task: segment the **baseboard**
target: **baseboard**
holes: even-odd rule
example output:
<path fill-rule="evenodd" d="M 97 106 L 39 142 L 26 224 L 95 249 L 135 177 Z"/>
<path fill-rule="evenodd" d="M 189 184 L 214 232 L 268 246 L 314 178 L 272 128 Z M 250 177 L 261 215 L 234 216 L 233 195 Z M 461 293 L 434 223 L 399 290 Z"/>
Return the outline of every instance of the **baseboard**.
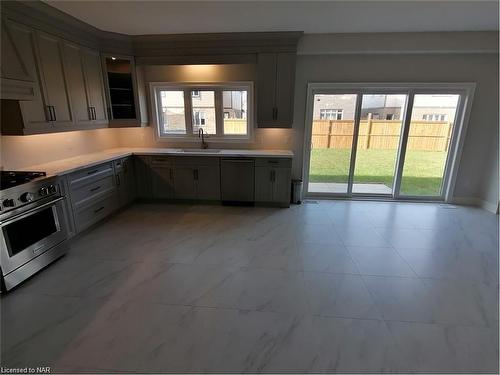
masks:
<path fill-rule="evenodd" d="M 452 203 L 459 205 L 463 205 L 476 206 L 486 210 L 495 214 L 499 214 L 499 205 L 500 203 L 493 203 L 474 197 L 455 197 L 452 199 Z"/>

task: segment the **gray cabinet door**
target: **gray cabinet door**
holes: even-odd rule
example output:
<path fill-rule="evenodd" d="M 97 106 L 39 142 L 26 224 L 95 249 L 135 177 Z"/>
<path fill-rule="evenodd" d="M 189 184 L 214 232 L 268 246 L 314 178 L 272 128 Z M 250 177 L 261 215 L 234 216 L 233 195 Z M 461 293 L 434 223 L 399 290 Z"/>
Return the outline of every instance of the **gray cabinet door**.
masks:
<path fill-rule="evenodd" d="M 26 70 L 30 76 L 34 78 L 35 96 L 33 100 L 19 102 L 19 106 L 21 110 L 23 124 L 25 133 L 35 132 L 34 133 L 47 131 L 50 127 L 47 115 L 47 103 L 45 98 L 41 92 L 41 77 L 38 73 L 35 52 L 35 34 L 34 30 L 13 22 L 6 21 L 2 23 L 2 27 L 6 27 L 10 31 L 8 35 L 2 32 L 2 75 L 6 69 L 6 75 L 15 75 L 19 77 L 26 75 L 22 72 Z M 18 67 L 22 71 L 17 70 L 17 73 L 7 73 L 12 69 L 8 65 L 4 67 L 5 61 L 9 57 L 3 55 L 4 49 L 4 44 L 3 40 L 9 35 L 11 37 L 11 41 L 15 44 L 15 48 L 24 67 Z M 2 127 L 7 124 L 2 123 Z M 20 134 L 24 133 L 21 130 Z"/>
<path fill-rule="evenodd" d="M 277 59 L 276 53 L 262 53 L 258 55 L 258 64 L 257 68 L 258 72 L 257 91 L 257 123 L 259 127 L 266 127 L 271 126 L 274 122 L 274 114 L 276 103 L 276 57 Z"/>
<path fill-rule="evenodd" d="M 295 76 L 295 65 L 296 57 L 295 53 L 277 53 L 276 76 L 276 115 L 274 123 L 275 127 L 292 127 L 293 119 L 294 98 Z"/>
<path fill-rule="evenodd" d="M 135 199 L 136 195 L 136 187 L 135 180 L 134 165 L 133 161 L 131 157 L 115 161 L 116 182 L 118 189 L 120 207 L 126 205 L 130 203 Z"/>
<path fill-rule="evenodd" d="M 152 187 L 151 178 L 152 172 L 149 163 L 150 162 L 149 157 L 145 156 L 137 156 L 133 158 L 134 162 L 134 168 L 136 184 L 136 193 L 138 198 L 147 199 L 152 199 Z"/>
<path fill-rule="evenodd" d="M 167 166 L 151 166 L 151 176 L 152 194 L 153 198 L 160 199 L 173 199 L 174 195 L 173 171 L 171 167 Z"/>
<path fill-rule="evenodd" d="M 67 85 L 62 56 L 61 43 L 59 39 L 48 34 L 37 32 L 37 37 L 38 65 L 40 69 L 42 78 L 42 89 L 48 106 L 52 107 L 52 116 L 51 121 L 54 125 L 63 127 L 72 125 L 71 107 L 69 91 Z"/>
<path fill-rule="evenodd" d="M 75 125 L 84 127 L 91 124 L 92 116 L 90 108 L 91 105 L 86 88 L 85 76 L 82 57 L 82 48 L 77 45 L 65 42 L 63 42 L 63 48 L 66 74 L 69 90 L 71 97 L 73 114 Z"/>
<path fill-rule="evenodd" d="M 204 200 L 221 200 L 220 177 L 220 173 L 219 166 L 217 165 L 215 166 L 200 166 L 196 167 L 195 172 L 196 181 L 197 189 L 197 199 Z"/>
<path fill-rule="evenodd" d="M 98 51 L 87 49 L 83 49 L 83 58 L 86 76 L 87 88 L 90 103 L 93 113 L 93 120 L 95 124 L 107 124 L 108 120 L 107 115 L 105 95 L 100 56 Z"/>
<path fill-rule="evenodd" d="M 291 185 L 291 170 L 288 168 L 274 168 L 273 195 L 273 202 L 280 203 L 290 203 Z"/>
<path fill-rule="evenodd" d="M 11 21 L 2 19 L 1 28 L 1 77 L 4 78 L 30 82 L 34 82 L 36 78 L 33 74 L 34 57 L 32 53 L 31 30 Z"/>
<path fill-rule="evenodd" d="M 175 199 L 196 199 L 197 195 L 196 188 L 195 175 L 195 171 L 193 167 L 187 166 L 174 166 L 173 169 L 174 193 Z"/>
<path fill-rule="evenodd" d="M 257 98 L 258 107 L 257 110 L 257 123 L 258 127 L 267 128 L 287 128 L 292 127 L 293 117 L 294 90 L 295 82 L 295 63 L 296 57 L 295 53 L 283 52 L 285 53 L 262 53 L 258 55 L 258 75 Z"/>
<path fill-rule="evenodd" d="M 273 202 L 273 192 L 274 188 L 273 183 L 273 169 L 269 167 L 255 167 L 255 202 Z"/>

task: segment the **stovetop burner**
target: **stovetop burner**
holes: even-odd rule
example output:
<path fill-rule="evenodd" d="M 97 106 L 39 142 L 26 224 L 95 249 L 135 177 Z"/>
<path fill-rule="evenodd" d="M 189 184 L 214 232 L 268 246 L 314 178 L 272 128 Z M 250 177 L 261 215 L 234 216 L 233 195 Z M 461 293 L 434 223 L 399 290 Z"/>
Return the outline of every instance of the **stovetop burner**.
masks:
<path fill-rule="evenodd" d="M 0 190 L 10 189 L 9 188 L 27 183 L 35 179 L 46 176 L 46 172 L 22 171 L 1 171 L 0 180 Z"/>

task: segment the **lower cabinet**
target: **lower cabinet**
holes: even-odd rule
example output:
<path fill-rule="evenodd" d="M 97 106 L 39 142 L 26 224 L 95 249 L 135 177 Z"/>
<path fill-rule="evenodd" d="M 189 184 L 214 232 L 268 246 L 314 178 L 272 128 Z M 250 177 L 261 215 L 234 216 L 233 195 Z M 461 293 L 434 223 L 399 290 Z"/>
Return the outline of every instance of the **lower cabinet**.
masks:
<path fill-rule="evenodd" d="M 134 162 L 132 157 L 128 157 L 120 159 L 114 161 L 116 183 L 118 192 L 119 202 L 120 207 L 130 204 L 136 197 L 136 186 L 135 169 Z"/>
<path fill-rule="evenodd" d="M 219 157 L 210 157 L 129 156 L 83 169 L 60 178 L 61 189 L 67 195 L 66 218 L 71 235 L 79 233 L 112 213 L 119 208 L 131 203 L 135 198 L 150 199 L 194 200 L 221 201 L 221 169 Z M 255 162 L 251 158 L 250 169 L 255 165 L 254 173 L 255 179 L 251 177 L 237 183 L 246 185 L 251 184 L 255 190 L 255 202 L 289 207 L 291 188 L 291 159 L 266 159 L 256 158 Z M 229 190 L 226 181 L 225 189 Z M 238 170 L 232 170 L 234 175 Z"/>
<path fill-rule="evenodd" d="M 198 200 L 220 200 L 220 176 L 218 158 L 204 159 L 184 157 L 178 158 L 156 156 L 150 159 L 150 172 L 151 198 L 157 199 Z M 147 187 L 142 189 L 147 191 Z"/>
<path fill-rule="evenodd" d="M 291 188 L 291 159 L 263 159 L 256 161 L 255 174 L 255 201 L 261 203 L 271 203 L 283 206 L 289 206 L 290 202 Z"/>

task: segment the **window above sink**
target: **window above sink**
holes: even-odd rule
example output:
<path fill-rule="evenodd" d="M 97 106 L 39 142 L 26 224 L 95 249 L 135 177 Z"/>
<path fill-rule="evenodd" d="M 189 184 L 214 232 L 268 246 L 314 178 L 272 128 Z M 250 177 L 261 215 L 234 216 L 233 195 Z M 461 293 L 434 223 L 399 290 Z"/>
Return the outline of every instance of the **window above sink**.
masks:
<path fill-rule="evenodd" d="M 150 83 L 150 89 L 152 101 L 152 113 L 156 114 L 154 118 L 154 123 L 158 140 L 199 141 L 199 130 L 202 129 L 207 142 L 216 141 L 232 141 L 249 142 L 253 136 L 254 121 L 253 90 L 253 82 L 227 82 L 223 83 Z M 190 149 L 182 152 L 194 152 Z"/>

